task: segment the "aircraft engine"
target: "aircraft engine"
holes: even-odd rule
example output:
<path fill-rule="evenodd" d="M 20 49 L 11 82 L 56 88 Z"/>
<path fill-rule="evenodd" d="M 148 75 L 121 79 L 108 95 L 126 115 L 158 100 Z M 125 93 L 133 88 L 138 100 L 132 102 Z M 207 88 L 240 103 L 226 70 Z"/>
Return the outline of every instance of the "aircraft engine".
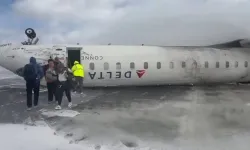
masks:
<path fill-rule="evenodd" d="M 28 37 L 28 41 L 20 42 L 24 45 L 36 45 L 39 40 L 40 39 L 36 38 L 36 31 L 35 33 L 34 29 L 30 28 L 27 28 L 25 31 L 26 36 Z M 33 43 L 34 38 L 35 40 Z"/>
<path fill-rule="evenodd" d="M 32 39 L 36 38 L 36 34 L 34 30 L 35 29 L 29 28 L 28 27 L 25 31 L 25 35 L 26 34 L 28 38 Z"/>

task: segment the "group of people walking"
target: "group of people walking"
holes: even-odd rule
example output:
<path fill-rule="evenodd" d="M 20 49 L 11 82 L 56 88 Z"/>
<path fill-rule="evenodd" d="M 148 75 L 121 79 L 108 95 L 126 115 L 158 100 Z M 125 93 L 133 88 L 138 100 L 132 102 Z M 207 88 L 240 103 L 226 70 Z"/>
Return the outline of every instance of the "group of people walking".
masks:
<path fill-rule="evenodd" d="M 54 98 L 58 105 L 54 108 L 57 110 L 60 110 L 63 96 L 64 92 L 68 100 L 68 107 L 71 108 L 72 106 L 71 90 L 72 88 L 76 94 L 77 89 L 80 89 L 80 93 L 83 94 L 83 88 L 84 70 L 84 66 L 82 65 L 77 61 L 74 62 L 74 67 L 73 65 L 72 69 L 65 67 L 63 63 L 56 57 L 55 60 L 51 59 L 48 60 L 48 67 L 44 68 L 44 71 L 42 68 L 38 63 L 37 65 L 36 59 L 33 57 L 30 58 L 30 63 L 25 65 L 23 71 L 23 76 L 26 82 L 27 102 L 27 110 L 31 110 L 32 106 L 36 107 L 37 107 L 38 103 L 39 96 L 40 84 L 41 79 L 45 76 L 46 82 L 47 82 L 48 96 L 48 104 L 52 103 Z M 32 91 L 34 91 L 34 104 L 32 105 Z"/>

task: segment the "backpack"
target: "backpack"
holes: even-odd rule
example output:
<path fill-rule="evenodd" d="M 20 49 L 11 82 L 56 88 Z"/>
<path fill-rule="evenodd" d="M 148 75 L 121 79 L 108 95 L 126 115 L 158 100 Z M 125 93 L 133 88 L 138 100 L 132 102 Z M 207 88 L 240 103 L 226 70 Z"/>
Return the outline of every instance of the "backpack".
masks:
<path fill-rule="evenodd" d="M 36 80 L 37 76 L 37 71 L 34 65 L 30 64 L 28 64 L 25 66 L 24 75 L 25 80 Z"/>

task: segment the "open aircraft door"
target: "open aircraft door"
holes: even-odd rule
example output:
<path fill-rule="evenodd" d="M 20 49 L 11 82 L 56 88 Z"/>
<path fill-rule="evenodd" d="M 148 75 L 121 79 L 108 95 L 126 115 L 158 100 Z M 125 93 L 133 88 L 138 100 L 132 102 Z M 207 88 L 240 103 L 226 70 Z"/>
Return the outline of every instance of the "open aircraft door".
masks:
<path fill-rule="evenodd" d="M 51 55 L 52 59 L 55 59 L 55 57 L 58 57 L 61 62 L 66 66 L 67 66 L 67 47 L 65 46 L 53 46 L 52 51 L 52 57 Z"/>

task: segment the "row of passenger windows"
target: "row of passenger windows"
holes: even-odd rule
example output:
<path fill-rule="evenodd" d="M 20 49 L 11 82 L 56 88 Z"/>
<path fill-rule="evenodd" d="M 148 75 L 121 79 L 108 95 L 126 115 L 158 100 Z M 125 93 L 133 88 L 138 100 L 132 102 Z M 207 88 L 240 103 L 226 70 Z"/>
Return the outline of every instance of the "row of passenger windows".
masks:
<path fill-rule="evenodd" d="M 94 70 L 95 69 L 95 65 L 94 63 L 90 63 L 89 66 L 90 70 Z M 104 70 L 108 70 L 109 68 L 109 63 L 105 62 L 104 65 Z M 172 69 L 176 66 L 175 65 L 174 62 L 170 62 L 169 64 L 169 68 Z M 121 69 L 121 64 L 122 63 L 118 62 L 116 64 L 116 69 L 119 70 Z M 135 64 L 136 63 L 132 62 L 130 64 L 130 69 L 135 69 Z M 156 64 L 156 68 L 159 69 L 161 69 L 161 62 L 157 62 Z M 230 65 L 229 61 L 226 61 L 225 63 L 225 67 L 228 68 L 230 67 Z M 148 69 L 149 65 L 148 66 L 148 62 L 144 62 L 144 69 Z M 186 68 L 186 62 L 182 62 L 181 65 L 182 68 Z M 215 66 L 216 68 L 220 68 L 220 62 L 216 62 Z M 207 60 L 204 65 L 206 67 L 204 68 L 209 68 L 209 63 Z M 236 61 L 234 64 L 234 66 L 236 69 L 239 65 L 240 64 Z M 248 67 L 248 63 L 246 60 L 244 63 L 244 67 Z M 193 63 L 193 68 L 196 68 L 197 67 L 197 63 L 195 63 L 197 62 Z"/>

